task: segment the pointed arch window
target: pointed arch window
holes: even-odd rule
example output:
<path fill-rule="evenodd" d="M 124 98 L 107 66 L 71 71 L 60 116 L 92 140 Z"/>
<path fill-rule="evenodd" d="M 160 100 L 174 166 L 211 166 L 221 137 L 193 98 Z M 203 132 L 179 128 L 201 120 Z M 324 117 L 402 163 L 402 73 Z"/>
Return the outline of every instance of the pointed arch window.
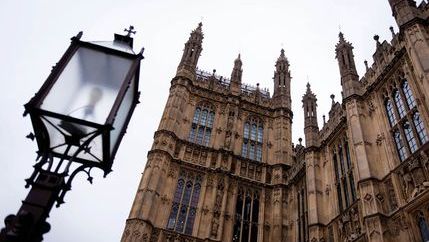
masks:
<path fill-rule="evenodd" d="M 395 130 L 393 135 L 394 137 L 395 142 L 398 153 L 401 161 L 405 160 L 406 156 L 407 156 L 406 151 L 406 149 L 403 143 L 400 132 L 399 130 Z"/>
<path fill-rule="evenodd" d="M 200 104 L 195 110 L 188 139 L 191 142 L 206 146 L 208 146 L 210 142 L 210 138 L 212 132 L 215 113 L 211 105 L 207 104 Z"/>
<path fill-rule="evenodd" d="M 421 211 L 420 211 L 417 216 L 417 224 L 419 228 L 420 234 L 423 242 L 429 242 L 429 227 L 424 215 Z"/>
<path fill-rule="evenodd" d="M 243 137 L 242 152 L 242 156 L 249 159 L 258 161 L 262 161 L 262 155 L 263 135 L 264 131 L 262 122 L 259 118 L 252 117 L 245 122 L 244 126 Z"/>
<path fill-rule="evenodd" d="M 396 123 L 396 118 L 395 118 L 393 106 L 391 101 L 390 100 L 386 100 L 386 109 L 388 117 L 389 122 L 391 127 Z"/>
<path fill-rule="evenodd" d="M 406 113 L 404 105 L 402 101 L 401 96 L 398 90 L 395 90 L 393 96 L 394 96 L 394 100 L 398 111 L 399 117 L 402 118 L 404 117 Z"/>
<path fill-rule="evenodd" d="M 394 89 L 390 95 L 385 95 L 385 105 L 387 117 L 391 128 L 391 134 L 400 160 L 403 161 L 410 155 L 417 151 L 420 147 L 429 141 L 424 124 L 417 108 L 417 103 L 410 86 L 409 82 L 404 78 L 400 84 L 400 88 Z"/>
<path fill-rule="evenodd" d="M 404 123 L 403 127 L 405 135 L 406 138 L 410 149 L 412 153 L 416 151 L 418 146 L 411 127 L 409 123 L 407 122 L 405 123 Z"/>
<path fill-rule="evenodd" d="M 340 139 L 338 145 L 334 145 L 332 153 L 333 165 L 335 177 L 335 182 L 337 194 L 339 211 L 346 209 L 352 205 L 357 199 L 356 191 L 356 187 L 354 181 L 353 170 L 350 153 L 347 137 L 343 137 L 345 138 Z"/>
<path fill-rule="evenodd" d="M 413 120 L 416 130 L 416 131 L 418 134 L 419 139 L 421 143 L 421 144 L 425 144 L 428 140 L 428 138 L 424 125 L 418 112 L 415 112 L 413 116 Z"/>
<path fill-rule="evenodd" d="M 233 233 L 232 242 L 257 242 L 258 236 L 258 228 L 259 206 L 259 191 L 255 191 L 250 189 L 246 189 L 242 187 L 240 187 L 238 192 L 234 220 Z"/>
<path fill-rule="evenodd" d="M 416 102 L 413 95 L 409 85 L 407 81 L 405 80 L 402 85 L 402 90 L 404 94 L 408 107 L 411 109 L 416 106 Z"/>
<path fill-rule="evenodd" d="M 191 235 L 192 233 L 195 217 L 201 188 L 202 176 L 186 170 L 182 170 L 179 176 L 175 193 L 173 198 L 173 202 L 170 214 L 167 225 L 167 229 L 173 230 L 177 232 L 186 234 Z"/>

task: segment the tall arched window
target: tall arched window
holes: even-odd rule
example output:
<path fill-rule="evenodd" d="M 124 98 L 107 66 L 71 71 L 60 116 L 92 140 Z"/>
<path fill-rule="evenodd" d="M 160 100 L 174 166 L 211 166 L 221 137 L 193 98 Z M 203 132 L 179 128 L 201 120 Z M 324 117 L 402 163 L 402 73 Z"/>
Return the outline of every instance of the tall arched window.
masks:
<path fill-rule="evenodd" d="M 413 95 L 409 85 L 407 81 L 404 81 L 402 85 L 402 89 L 405 96 L 408 107 L 411 109 L 416 106 L 416 103 Z"/>
<path fill-rule="evenodd" d="M 242 157 L 248 158 L 252 160 L 261 161 L 262 159 L 263 132 L 263 125 L 261 120 L 257 118 L 253 117 L 247 120 L 244 125 L 243 139 L 242 150 Z"/>
<path fill-rule="evenodd" d="M 337 192 L 339 210 L 342 211 L 352 205 L 357 199 L 355 183 L 354 184 L 353 170 L 348 142 L 346 137 L 339 140 L 338 145 L 334 145 L 332 154 L 333 160 L 333 165 L 335 177 L 335 184 Z"/>
<path fill-rule="evenodd" d="M 238 192 L 236 205 L 235 214 L 233 230 L 233 235 L 232 242 L 257 242 L 258 232 L 259 203 L 259 192 L 253 190 L 240 187 Z"/>
<path fill-rule="evenodd" d="M 428 138 L 424 124 L 421 119 L 419 112 L 417 109 L 417 103 L 410 86 L 407 80 L 404 78 L 400 84 L 400 88 L 394 88 L 391 95 L 385 95 L 385 105 L 387 117 L 391 128 L 391 132 L 400 160 L 403 161 L 410 155 L 417 151 L 419 147 L 428 142 Z M 396 108 L 397 112 L 394 112 Z"/>
<path fill-rule="evenodd" d="M 419 139 L 421 143 L 421 144 L 425 144 L 428 140 L 428 137 L 423 123 L 418 112 L 415 112 L 413 116 L 413 121 L 416 128 L 416 130 L 418 134 Z"/>
<path fill-rule="evenodd" d="M 386 109 L 388 117 L 389 122 L 391 127 L 395 124 L 396 124 L 396 119 L 394 113 L 392 102 L 390 100 L 386 100 L 385 106 L 386 104 Z"/>
<path fill-rule="evenodd" d="M 401 96 L 398 90 L 395 90 L 393 95 L 394 99 L 398 112 L 400 118 L 402 118 L 404 117 L 406 113 L 404 105 L 402 101 Z"/>
<path fill-rule="evenodd" d="M 179 176 L 175 193 L 173 198 L 173 202 L 167 226 L 167 229 L 173 230 L 177 232 L 186 234 L 191 235 L 195 218 L 201 187 L 202 177 L 200 174 L 196 174 L 190 171 L 182 170 Z"/>
<path fill-rule="evenodd" d="M 429 242 L 429 227 L 423 213 L 420 211 L 417 216 L 417 222 L 420 232 L 421 237 L 423 242 Z"/>
<path fill-rule="evenodd" d="M 410 149 L 412 153 L 416 151 L 418 146 L 417 145 L 416 138 L 415 140 L 414 135 L 412 129 L 410 125 L 407 120 L 403 125 L 404 132 Z"/>
<path fill-rule="evenodd" d="M 405 147 L 401 138 L 401 135 L 399 130 L 395 130 L 393 134 L 395 142 L 399 156 L 401 161 L 405 160 L 406 156 L 407 156 L 406 152 Z"/>
<path fill-rule="evenodd" d="M 202 145 L 208 146 L 210 141 L 215 113 L 211 105 L 207 104 L 203 104 L 198 106 L 195 110 L 193 119 L 189 136 L 189 141 L 195 143 Z"/>

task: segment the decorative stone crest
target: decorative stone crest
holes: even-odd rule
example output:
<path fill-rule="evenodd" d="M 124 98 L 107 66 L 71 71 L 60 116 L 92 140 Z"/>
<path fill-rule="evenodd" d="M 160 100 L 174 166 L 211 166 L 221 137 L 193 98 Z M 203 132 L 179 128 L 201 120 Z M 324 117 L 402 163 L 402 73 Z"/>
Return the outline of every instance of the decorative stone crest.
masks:
<path fill-rule="evenodd" d="M 377 135 L 376 142 L 377 146 L 381 146 L 381 145 L 385 138 L 384 133 L 381 133 Z"/>

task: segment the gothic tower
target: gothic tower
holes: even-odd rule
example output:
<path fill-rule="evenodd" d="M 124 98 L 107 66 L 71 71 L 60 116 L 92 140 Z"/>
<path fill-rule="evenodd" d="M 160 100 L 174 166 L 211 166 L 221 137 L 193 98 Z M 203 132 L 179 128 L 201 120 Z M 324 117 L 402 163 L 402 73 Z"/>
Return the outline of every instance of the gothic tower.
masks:
<path fill-rule="evenodd" d="M 301 168 L 291 172 L 291 167 L 297 163 L 295 156 L 296 151 L 291 142 L 291 132 L 292 114 L 291 108 L 289 63 L 282 49 L 274 74 L 274 94 L 272 98 L 267 90 L 242 83 L 242 62 L 240 54 L 235 61 L 230 79 L 220 76 L 214 71 L 210 73 L 197 69 L 197 62 L 202 50 L 202 24 L 198 25 L 186 43 L 182 58 L 171 84 L 170 92 L 159 127 L 155 134 L 152 148 L 149 152 L 145 169 L 121 241 L 175 241 L 179 238 L 195 241 L 231 241 L 235 242 L 284 241 L 296 240 L 305 236 L 306 207 L 303 206 L 306 195 L 302 170 L 304 169 L 302 159 L 298 162 Z M 291 232 L 295 229 L 301 231 L 299 236 Z M 292 222 L 298 220 L 301 225 L 296 227 Z M 299 185 L 290 183 L 291 180 L 298 181 Z M 299 205 L 299 210 L 294 209 Z"/>

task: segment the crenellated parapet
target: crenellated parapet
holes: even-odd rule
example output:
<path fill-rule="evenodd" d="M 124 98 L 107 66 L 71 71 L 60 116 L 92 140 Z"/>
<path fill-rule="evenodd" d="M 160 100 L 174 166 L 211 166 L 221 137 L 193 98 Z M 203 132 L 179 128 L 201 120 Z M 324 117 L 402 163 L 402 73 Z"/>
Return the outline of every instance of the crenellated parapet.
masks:
<path fill-rule="evenodd" d="M 332 107 L 329 113 L 329 118 L 320 131 L 319 134 L 320 139 L 321 143 L 326 143 L 339 129 L 341 127 L 345 125 L 346 117 L 346 113 L 339 102 L 335 102 Z"/>
<path fill-rule="evenodd" d="M 394 32 L 392 27 L 391 29 L 392 33 L 392 39 L 389 44 L 386 40 L 380 43 L 378 35 L 373 38 L 376 40 L 376 50 L 373 56 L 373 62 L 371 66 L 368 66 L 368 62 L 365 60 L 366 71 L 360 81 L 364 86 L 366 92 L 371 91 L 374 85 L 377 85 L 379 81 L 383 80 L 391 69 L 394 68 L 395 63 L 402 58 L 405 52 L 405 44 L 403 41 L 399 41 L 399 34 Z"/>

